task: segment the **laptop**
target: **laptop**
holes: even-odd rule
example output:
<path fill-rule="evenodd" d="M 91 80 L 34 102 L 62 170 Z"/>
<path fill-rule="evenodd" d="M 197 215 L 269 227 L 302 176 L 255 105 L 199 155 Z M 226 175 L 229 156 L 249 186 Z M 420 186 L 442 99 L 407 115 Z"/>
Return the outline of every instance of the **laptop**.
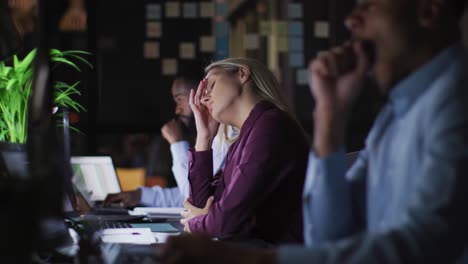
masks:
<path fill-rule="evenodd" d="M 139 222 L 146 216 L 142 215 L 128 215 L 128 211 L 123 208 L 99 208 L 96 204 L 105 199 L 108 194 L 121 192 L 121 188 L 113 164 L 112 159 L 108 156 L 81 156 L 69 158 L 73 174 L 72 181 L 76 194 L 78 204 L 71 206 L 74 210 L 69 215 L 67 219 L 72 226 L 81 234 L 98 232 L 102 242 L 109 243 L 150 244 L 158 243 L 155 237 L 152 233 L 151 229 L 145 226 L 133 227 L 131 222 Z M 84 214 L 77 210 L 78 208 L 82 209 L 86 207 L 85 211 L 92 210 Z M 112 209 L 112 213 L 107 211 Z"/>
<path fill-rule="evenodd" d="M 100 202 L 104 200 L 108 194 L 121 192 L 121 188 L 111 157 L 107 156 L 75 156 L 71 158 L 71 163 L 73 174 L 72 181 L 74 186 L 81 194 L 88 204 L 92 207 L 98 202 Z"/>
<path fill-rule="evenodd" d="M 73 172 L 72 181 L 74 191 L 78 199 L 73 206 L 73 210 L 66 210 L 71 211 L 87 212 L 87 214 L 108 215 L 128 215 L 129 213 L 128 208 L 121 208 L 120 205 L 107 208 L 100 207 L 100 203 L 105 199 L 108 194 L 121 192 L 121 188 L 111 157 L 107 156 L 77 156 L 70 158 L 71 167 Z"/>
<path fill-rule="evenodd" d="M 78 201 L 82 201 L 92 210 L 86 214 L 80 214 L 76 217 L 70 218 L 73 222 L 84 222 L 88 224 L 86 228 L 94 231 L 101 230 L 102 239 L 106 242 L 115 243 L 148 244 L 150 240 L 152 243 L 159 243 L 164 242 L 167 238 L 167 234 L 174 235 L 180 233 L 182 229 L 179 225 L 170 223 L 164 223 L 163 219 L 153 219 L 142 213 L 129 215 L 129 211 L 122 208 L 101 208 L 97 204 L 105 199 L 108 194 L 121 192 L 121 188 L 111 157 L 107 156 L 75 156 L 70 159 L 73 174 L 72 181 L 75 189 L 77 190 Z M 147 229 L 149 233 L 153 232 L 153 238 L 149 240 L 148 232 L 143 232 L 138 229 Z M 143 236 L 134 236 L 137 233 Z M 156 237 L 156 234 L 164 237 Z"/>

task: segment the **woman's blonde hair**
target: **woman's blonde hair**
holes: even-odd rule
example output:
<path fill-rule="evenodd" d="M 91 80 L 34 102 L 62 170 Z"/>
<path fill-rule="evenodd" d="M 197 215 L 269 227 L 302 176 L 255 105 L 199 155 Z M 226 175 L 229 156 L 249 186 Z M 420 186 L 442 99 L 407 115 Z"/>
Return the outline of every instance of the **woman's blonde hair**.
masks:
<path fill-rule="evenodd" d="M 253 83 L 254 92 L 263 100 L 270 102 L 280 109 L 288 113 L 292 118 L 296 120 L 291 112 L 279 83 L 273 73 L 262 63 L 254 59 L 246 58 L 230 58 L 212 63 L 205 68 L 205 74 L 214 69 L 221 69 L 233 73 L 237 73 L 241 67 L 248 68 L 250 71 L 250 77 Z M 235 141 L 238 137 L 230 138 L 227 127 L 225 126 L 219 131 L 223 131 L 225 139 L 229 142 Z"/>

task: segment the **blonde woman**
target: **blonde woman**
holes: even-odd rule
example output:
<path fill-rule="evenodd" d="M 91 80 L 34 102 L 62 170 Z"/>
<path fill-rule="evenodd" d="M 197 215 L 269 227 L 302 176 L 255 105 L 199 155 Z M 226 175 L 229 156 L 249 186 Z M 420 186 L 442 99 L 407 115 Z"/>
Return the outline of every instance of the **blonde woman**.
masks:
<path fill-rule="evenodd" d="M 184 217 L 181 221 L 187 232 L 205 233 L 212 237 L 223 239 L 260 240 L 271 244 L 302 241 L 301 197 L 307 160 L 308 146 L 303 131 L 289 112 L 281 92 L 279 85 L 274 76 L 264 65 L 255 60 L 243 58 L 232 58 L 210 64 L 205 70 L 206 76 L 200 83 L 196 93 L 192 90 L 190 96 L 190 104 L 196 120 L 197 134 L 195 149 L 190 151 L 189 160 L 189 171 L 190 193 L 189 199 L 183 204 L 188 210 L 181 213 Z M 220 124 L 235 127 L 240 133 L 230 147 L 221 173 L 213 176 L 212 155 L 211 144 Z"/>

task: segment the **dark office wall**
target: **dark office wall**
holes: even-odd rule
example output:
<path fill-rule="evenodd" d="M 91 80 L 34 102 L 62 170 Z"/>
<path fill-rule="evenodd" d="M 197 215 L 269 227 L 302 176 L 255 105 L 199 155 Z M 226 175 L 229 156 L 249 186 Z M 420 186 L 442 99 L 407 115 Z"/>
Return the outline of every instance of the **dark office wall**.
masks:
<path fill-rule="evenodd" d="M 199 37 L 203 35 L 211 35 L 211 19 L 203 19 L 165 18 L 164 11 L 164 1 L 99 0 L 101 1 L 92 1 L 90 8 L 95 9 L 89 13 L 94 17 L 90 17 L 92 40 L 95 44 L 97 80 L 95 105 L 96 127 L 98 133 L 126 132 L 124 133 L 159 131 L 160 127 L 173 116 L 173 103 L 171 98 L 170 87 L 174 76 L 165 76 L 161 74 L 161 58 L 179 58 L 179 42 L 194 42 L 198 51 Z M 162 23 L 162 34 L 161 38 L 151 39 L 160 42 L 160 59 L 145 59 L 143 55 L 144 41 L 149 40 L 146 36 L 146 12 L 145 5 L 149 3 L 161 4 L 162 17 L 158 21 Z M 210 54 L 202 54 L 197 51 L 197 60 L 206 62 L 211 60 Z M 189 64 L 193 64 L 193 60 L 179 59 L 179 69 L 184 68 Z M 183 1 L 179 1 L 182 6 Z"/>

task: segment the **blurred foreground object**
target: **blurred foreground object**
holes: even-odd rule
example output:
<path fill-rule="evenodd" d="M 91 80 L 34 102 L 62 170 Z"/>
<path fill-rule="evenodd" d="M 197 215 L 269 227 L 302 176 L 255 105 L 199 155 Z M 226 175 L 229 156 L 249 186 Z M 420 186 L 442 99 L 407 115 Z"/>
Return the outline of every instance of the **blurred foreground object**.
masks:
<path fill-rule="evenodd" d="M 20 42 L 18 33 L 12 20 L 11 15 L 5 1 L 0 1 L 0 60 L 10 57 L 10 55 L 14 53 L 18 47 Z"/>

